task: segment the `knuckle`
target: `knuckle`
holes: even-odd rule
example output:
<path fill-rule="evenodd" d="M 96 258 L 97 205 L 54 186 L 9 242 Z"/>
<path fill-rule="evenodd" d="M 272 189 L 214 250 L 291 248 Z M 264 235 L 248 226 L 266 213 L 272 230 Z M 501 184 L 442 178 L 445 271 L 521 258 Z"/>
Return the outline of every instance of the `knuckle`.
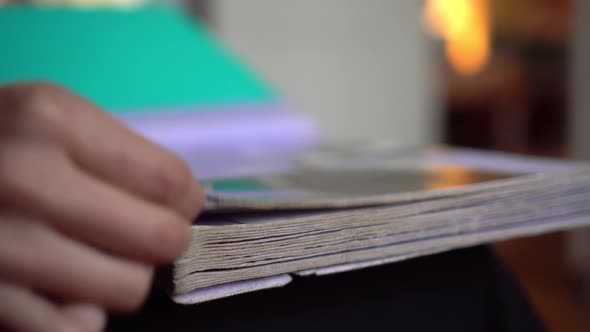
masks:
<path fill-rule="evenodd" d="M 63 93 L 63 89 L 47 83 L 26 83 L 28 84 L 17 85 L 1 89 L 0 94 L 0 111 L 2 111 L 4 125 L 8 130 L 37 135 L 46 133 L 49 129 L 53 129 L 58 124 L 62 122 L 64 117 L 63 108 L 58 107 L 58 102 L 59 96 Z"/>
<path fill-rule="evenodd" d="M 24 83 L 25 84 L 15 86 L 15 88 L 22 92 L 21 95 L 25 97 L 44 98 L 50 96 L 54 96 L 64 90 L 56 85 L 50 83 L 44 82 L 38 81 L 40 82 L 36 82 Z"/>
<path fill-rule="evenodd" d="M 57 88 L 45 83 L 29 83 L 27 84 L 13 86 L 4 90 L 5 92 L 2 96 L 12 107 L 12 112 L 17 112 L 28 111 L 35 108 L 35 106 L 52 101 L 55 97 Z"/>

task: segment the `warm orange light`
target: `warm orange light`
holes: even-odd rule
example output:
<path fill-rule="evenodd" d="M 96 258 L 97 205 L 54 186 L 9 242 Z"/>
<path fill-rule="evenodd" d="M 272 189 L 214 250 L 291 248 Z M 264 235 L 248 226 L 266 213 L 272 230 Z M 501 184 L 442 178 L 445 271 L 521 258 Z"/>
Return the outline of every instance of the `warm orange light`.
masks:
<path fill-rule="evenodd" d="M 489 61 L 491 49 L 491 40 L 489 16 L 489 5 L 488 0 L 427 0 L 424 15 L 425 22 L 432 33 L 445 41 L 445 49 L 446 55 L 454 69 L 458 72 L 465 75 L 474 75 L 481 71 Z"/>

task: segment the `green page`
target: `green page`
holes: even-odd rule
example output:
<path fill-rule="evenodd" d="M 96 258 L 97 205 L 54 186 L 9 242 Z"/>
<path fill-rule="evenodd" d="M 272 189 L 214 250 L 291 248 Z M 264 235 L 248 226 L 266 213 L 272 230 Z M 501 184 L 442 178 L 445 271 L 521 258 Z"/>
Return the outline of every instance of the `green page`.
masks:
<path fill-rule="evenodd" d="M 22 6 L 0 7 L 0 84 L 32 80 L 41 80 L 59 83 L 92 100 L 104 108 L 122 113 L 138 112 L 148 109 L 273 101 L 273 91 L 248 70 L 244 64 L 222 47 L 206 29 L 174 7 L 161 5 L 132 9 L 77 9 L 64 7 L 52 8 Z"/>

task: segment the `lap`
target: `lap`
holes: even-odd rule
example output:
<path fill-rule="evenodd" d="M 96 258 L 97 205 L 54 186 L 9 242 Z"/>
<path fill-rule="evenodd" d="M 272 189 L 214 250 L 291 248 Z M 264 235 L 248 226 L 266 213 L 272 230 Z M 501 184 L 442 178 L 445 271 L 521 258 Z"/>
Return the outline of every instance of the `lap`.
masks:
<path fill-rule="evenodd" d="M 512 276 L 486 247 L 475 247 L 352 272 L 318 277 L 298 277 L 285 287 L 246 294 L 196 305 L 184 306 L 174 304 L 163 294 L 154 290 L 142 310 L 133 316 L 111 318 L 107 331 L 218 331 L 229 330 L 252 331 L 353 331 L 364 330 L 377 331 L 394 329 L 398 331 L 540 331 L 544 330 Z"/>

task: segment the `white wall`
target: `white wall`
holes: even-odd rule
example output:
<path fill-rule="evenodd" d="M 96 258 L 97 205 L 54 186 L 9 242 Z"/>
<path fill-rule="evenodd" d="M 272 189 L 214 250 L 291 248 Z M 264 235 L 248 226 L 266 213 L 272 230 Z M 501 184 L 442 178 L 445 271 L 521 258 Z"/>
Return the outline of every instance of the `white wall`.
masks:
<path fill-rule="evenodd" d="M 575 12 L 574 33 L 572 47 L 572 65 L 571 69 L 572 77 L 572 115 L 570 123 L 571 143 L 573 148 L 574 156 L 578 158 L 590 159 L 590 0 L 575 0 Z M 569 235 L 569 252 L 574 271 L 583 282 L 586 300 L 590 301 L 590 229 L 586 228 L 573 231 Z"/>
<path fill-rule="evenodd" d="M 577 0 L 575 11 L 576 18 L 574 26 L 574 41 L 572 50 L 573 62 L 572 70 L 573 86 L 573 111 L 571 124 L 572 134 L 572 142 L 576 156 L 581 158 L 590 159 L 590 1 L 584 0 Z"/>
<path fill-rule="evenodd" d="M 292 104 L 316 117 L 324 134 L 330 138 L 387 138 L 401 140 L 408 143 L 429 143 L 438 136 L 438 122 L 433 102 L 433 80 L 428 76 L 433 74 L 427 39 L 423 32 L 420 19 L 421 1 L 409 0 L 297 0 L 214 0 L 212 4 L 212 20 L 221 36 L 262 74 L 277 86 Z"/>

